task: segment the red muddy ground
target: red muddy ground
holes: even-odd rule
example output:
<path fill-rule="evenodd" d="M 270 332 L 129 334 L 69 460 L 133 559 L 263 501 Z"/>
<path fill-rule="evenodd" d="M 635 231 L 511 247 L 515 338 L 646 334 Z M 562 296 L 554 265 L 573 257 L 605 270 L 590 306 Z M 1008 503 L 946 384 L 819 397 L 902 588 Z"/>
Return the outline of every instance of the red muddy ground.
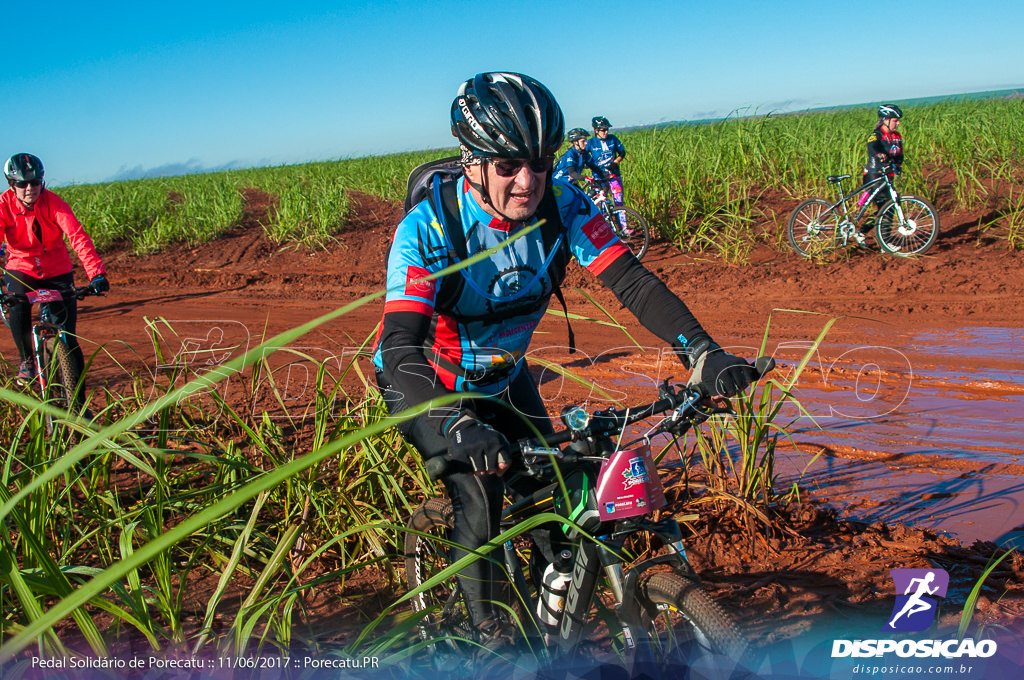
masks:
<path fill-rule="evenodd" d="M 757 347 L 768 328 L 767 350 L 778 358 L 777 378 L 787 377 L 828 321 L 839 316 L 797 384 L 796 394 L 821 430 L 805 416 L 789 425 L 793 440 L 779 444 L 778 466 L 783 484 L 799 481 L 808 504 L 792 508 L 792 524 L 802 537 L 776 533 L 749 545 L 735 542 L 728 522 L 698 525 L 691 543 L 696 564 L 717 596 L 739 613 L 755 636 L 765 641 L 801 632 L 814 616 L 886 614 L 893 598 L 889 569 L 932 566 L 946 567 L 962 598 L 994 549 L 1024 530 L 1024 436 L 1018 422 L 1024 410 L 1024 313 L 1024 255 L 976 229 L 981 212 L 954 212 L 939 202 L 942 231 L 938 245 L 928 256 L 911 262 L 860 250 L 834 265 L 813 265 L 790 253 L 759 245 L 749 266 L 729 266 L 709 255 L 685 254 L 659 239 L 644 262 L 683 297 L 721 344 Z M 139 259 L 122 250 L 104 254 L 113 288 L 109 297 L 83 301 L 79 328 L 86 344 L 117 339 L 107 348 L 129 370 L 151 369 L 157 364 L 143 318 L 165 317 L 178 334 L 169 348 L 194 363 L 220 359 L 383 287 L 383 258 L 400 209 L 372 197 L 357 196 L 355 217 L 336 246 L 322 250 L 275 246 L 263 239 L 259 221 L 265 218 L 266 197 L 251 194 L 245 225 L 216 243 Z M 573 322 L 580 354 L 565 355 L 565 321 L 550 314 L 533 342 L 537 356 L 570 364 L 602 386 L 641 402 L 651 393 L 644 388 L 660 375 L 686 376 L 678 363 L 657 364 L 658 341 L 643 330 L 591 276 L 576 269 L 566 285 L 585 288 L 649 350 L 627 349 L 631 343 L 621 331 L 593 323 Z M 376 301 L 320 327 L 292 345 L 325 359 L 362 344 L 379 320 L 382 304 Z M 1005 622 L 1024 618 L 1023 560 L 1018 556 L 1004 562 L 983 591 L 981 611 L 984 618 Z M 388 601 L 393 592 L 344 592 L 348 622 Z M 554 408 L 588 395 L 549 374 L 542 376 L 542 391 Z M 782 197 L 769 200 L 763 230 L 774 234 L 797 201 Z M 92 381 L 127 385 L 124 369 L 107 357 L 97 361 Z M 323 615 L 320 628 L 332 625 L 326 612 L 338 612 L 336 594 L 322 591 L 308 604 Z M 571 311 L 596 319 L 601 313 L 577 291 L 565 291 Z M 801 415 L 795 407 L 786 409 L 787 423 Z M 4 337 L 0 349 L 10 357 L 10 338 Z M 301 383 L 291 391 L 301 401 Z"/>

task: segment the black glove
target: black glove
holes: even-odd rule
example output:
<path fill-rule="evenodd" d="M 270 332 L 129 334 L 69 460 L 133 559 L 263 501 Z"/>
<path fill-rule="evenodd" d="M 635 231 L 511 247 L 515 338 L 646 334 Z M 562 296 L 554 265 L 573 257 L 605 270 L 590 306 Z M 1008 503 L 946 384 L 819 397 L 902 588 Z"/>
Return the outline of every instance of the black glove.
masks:
<path fill-rule="evenodd" d="M 449 447 L 449 459 L 475 472 L 496 473 L 508 465 L 510 446 L 506 437 L 489 426 L 468 415 L 462 415 L 448 428 L 447 437 L 451 443 Z"/>
<path fill-rule="evenodd" d="M 700 338 L 687 349 L 686 356 L 693 371 L 688 382 L 691 386 L 699 384 L 709 396 L 724 396 L 728 397 L 740 392 L 757 379 L 758 373 L 752 364 L 739 357 L 726 352 L 708 338 Z"/>
<path fill-rule="evenodd" d="M 108 292 L 110 288 L 110 286 L 105 274 L 99 274 L 91 279 L 89 286 L 93 294 L 100 294 Z"/>

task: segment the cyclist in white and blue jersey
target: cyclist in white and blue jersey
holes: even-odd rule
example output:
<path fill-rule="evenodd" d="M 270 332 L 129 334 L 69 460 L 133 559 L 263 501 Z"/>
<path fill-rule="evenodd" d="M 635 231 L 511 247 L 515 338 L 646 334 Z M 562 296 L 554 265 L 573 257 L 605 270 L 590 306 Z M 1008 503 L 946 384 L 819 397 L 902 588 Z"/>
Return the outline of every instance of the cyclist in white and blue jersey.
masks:
<path fill-rule="evenodd" d="M 603 116 L 597 116 L 592 119 L 592 125 L 596 134 L 587 142 L 586 149 L 590 157 L 590 163 L 599 169 L 594 176 L 608 184 L 613 202 L 616 207 L 623 206 L 624 186 L 620 169 L 620 164 L 626 156 L 626 149 L 620 140 L 614 135 L 609 133 L 611 125 L 608 119 Z M 621 213 L 620 218 L 625 229 L 625 214 Z"/>

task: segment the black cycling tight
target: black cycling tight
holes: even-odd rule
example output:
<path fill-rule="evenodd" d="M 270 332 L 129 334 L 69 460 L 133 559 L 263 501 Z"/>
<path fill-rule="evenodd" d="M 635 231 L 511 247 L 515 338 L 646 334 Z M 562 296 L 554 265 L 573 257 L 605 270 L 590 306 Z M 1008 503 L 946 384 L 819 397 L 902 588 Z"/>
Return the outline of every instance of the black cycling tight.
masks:
<path fill-rule="evenodd" d="M 541 485 L 535 480 L 520 476 L 505 479 L 496 475 L 479 475 L 471 473 L 448 474 L 443 480 L 454 510 L 453 542 L 470 550 L 480 547 L 498 534 L 505 483 L 514 497 L 520 497 L 536 490 Z M 525 365 L 507 390 L 498 396 L 498 400 L 475 400 L 464 404 L 482 420 L 506 436 L 513 445 L 520 438 L 533 436 L 533 430 L 523 421 L 528 418 L 541 433 L 548 434 L 553 430 L 543 402 Z M 490 559 L 476 560 L 459 575 L 459 582 L 465 594 L 471 618 L 476 625 L 496 615 L 501 610 L 491 603 L 506 600 L 501 591 L 507 580 L 501 567 L 502 557 L 500 548 L 490 553 Z M 397 426 L 402 435 L 426 458 L 446 454 L 449 441 L 439 434 L 440 423 L 450 415 L 438 409 L 437 413 L 419 416 L 406 421 Z M 560 527 L 540 527 L 531 532 L 531 537 L 547 562 L 553 559 L 552 540 L 559 540 L 553 533 L 561 534 Z M 407 408 L 403 398 L 386 384 L 380 384 L 389 412 L 397 413 Z M 468 554 L 466 550 L 453 549 L 450 558 L 453 562 Z M 386 383 L 378 373 L 378 383 Z"/>

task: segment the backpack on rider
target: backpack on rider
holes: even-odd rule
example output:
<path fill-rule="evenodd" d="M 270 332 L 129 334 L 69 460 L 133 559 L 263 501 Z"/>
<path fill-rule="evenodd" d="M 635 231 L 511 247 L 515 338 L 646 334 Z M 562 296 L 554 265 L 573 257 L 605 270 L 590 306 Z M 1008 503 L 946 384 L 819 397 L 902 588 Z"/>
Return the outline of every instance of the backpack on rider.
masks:
<path fill-rule="evenodd" d="M 451 245 L 450 265 L 465 260 L 468 256 L 465 232 L 459 225 L 461 219 L 458 207 L 457 181 L 464 174 L 460 156 L 452 156 L 420 164 L 409 173 L 404 209 L 406 215 L 421 201 L 428 200 L 438 218 L 447 242 Z M 575 341 L 560 285 L 571 255 L 568 246 L 568 234 L 562 222 L 553 193 L 548 189 L 539 205 L 535 216 L 544 221 L 540 228 L 546 252 L 551 255 L 548 259 L 548 274 L 556 297 L 562 306 L 566 316 L 570 353 L 575 353 Z M 435 301 L 435 308 L 447 313 L 454 313 L 454 308 L 462 293 L 465 282 L 463 276 L 446 276 L 441 279 Z M 514 317 L 529 310 L 520 306 L 491 315 Z M 558 252 L 550 253 L 557 246 Z"/>

